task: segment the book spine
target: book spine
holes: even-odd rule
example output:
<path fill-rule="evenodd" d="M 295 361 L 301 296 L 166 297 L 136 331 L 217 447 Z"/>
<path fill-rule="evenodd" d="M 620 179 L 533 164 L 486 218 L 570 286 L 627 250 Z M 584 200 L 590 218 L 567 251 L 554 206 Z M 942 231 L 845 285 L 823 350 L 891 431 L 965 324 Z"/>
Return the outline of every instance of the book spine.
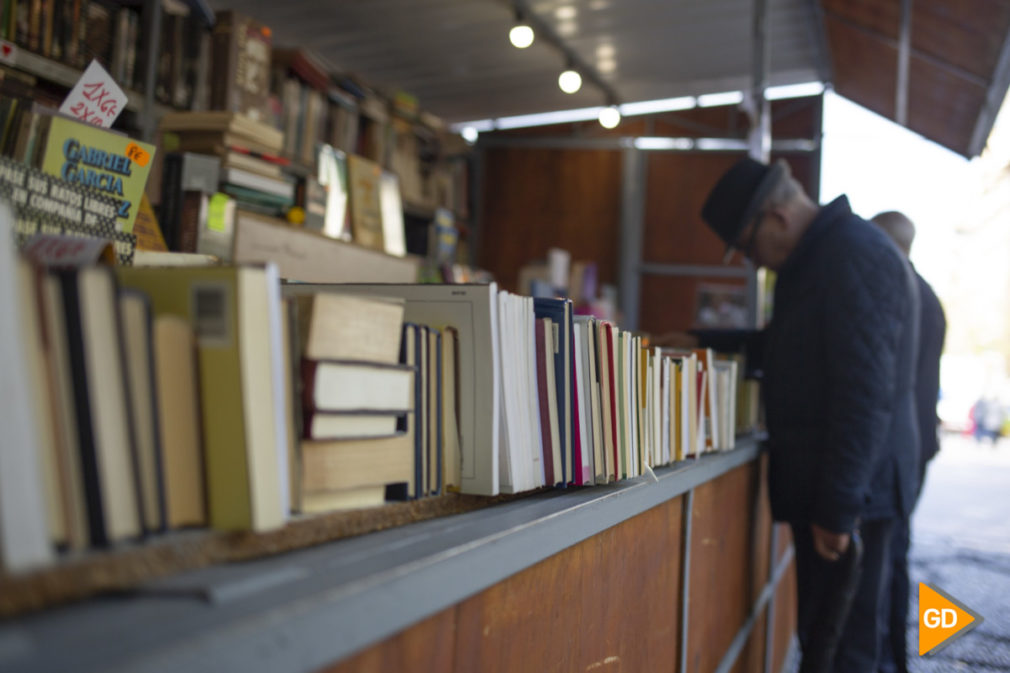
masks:
<path fill-rule="evenodd" d="M 161 202 L 161 224 L 163 236 L 170 250 L 179 251 L 179 220 L 182 196 L 181 187 L 182 166 L 183 156 L 177 153 L 170 153 L 165 156 L 162 168 L 163 172 Z"/>
<path fill-rule="evenodd" d="M 78 429 L 89 536 L 95 546 L 105 546 L 108 541 L 102 497 L 95 432 L 92 421 L 91 405 L 88 392 L 86 359 L 81 325 L 82 317 L 75 271 L 60 272 L 60 281 L 63 293 L 67 324 L 70 367 L 73 383 L 74 403 Z"/>
<path fill-rule="evenodd" d="M 553 452 L 550 427 L 548 384 L 547 380 L 545 350 L 547 346 L 546 331 L 550 327 L 545 319 L 537 319 L 536 324 L 536 355 L 537 381 L 542 447 L 542 458 L 545 470 L 545 484 L 552 487 L 555 483 L 552 452 Z"/>

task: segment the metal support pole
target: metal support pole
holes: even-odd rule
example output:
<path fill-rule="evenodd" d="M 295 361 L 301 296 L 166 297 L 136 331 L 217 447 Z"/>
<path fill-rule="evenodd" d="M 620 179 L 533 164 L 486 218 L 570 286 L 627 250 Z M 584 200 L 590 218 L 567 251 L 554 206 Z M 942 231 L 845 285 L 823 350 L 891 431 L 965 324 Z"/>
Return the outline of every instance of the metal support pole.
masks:
<path fill-rule="evenodd" d="M 162 11 L 161 0 L 144 0 L 143 12 L 147 38 L 146 45 L 144 91 L 144 104 L 141 128 L 143 139 L 147 142 L 153 142 L 156 127 L 155 114 L 155 94 L 157 75 L 157 68 L 160 51 L 160 42 Z"/>
<path fill-rule="evenodd" d="M 622 328 L 629 330 L 636 330 L 638 326 L 641 275 L 639 270 L 643 260 L 644 217 L 644 204 L 646 171 L 645 154 L 634 148 L 622 150 L 622 196 L 618 246 L 620 251 L 619 266 L 619 305 L 623 315 Z"/>
<path fill-rule="evenodd" d="M 770 55 L 770 41 L 767 35 L 769 7 L 769 0 L 754 0 L 753 9 L 753 76 L 751 98 L 753 107 L 749 137 L 749 153 L 752 158 L 765 162 L 769 160 L 771 141 L 771 124 L 769 103 L 765 97 L 765 90 L 767 86 Z"/>
<path fill-rule="evenodd" d="M 467 255 L 467 263 L 472 267 L 477 268 L 481 253 L 480 248 L 483 236 L 483 195 L 487 149 L 479 143 L 470 160 L 471 179 L 469 180 L 470 216 L 471 216 Z"/>
<path fill-rule="evenodd" d="M 770 42 L 768 34 L 769 0 L 754 0 L 753 11 L 753 78 L 751 96 L 752 110 L 749 137 L 749 153 L 752 158 L 766 163 L 770 160 L 771 140 L 771 123 L 770 104 L 764 95 L 767 85 L 770 56 Z M 747 297 L 747 324 L 753 328 L 761 327 L 763 319 L 761 315 L 763 303 L 760 296 L 763 287 L 757 271 L 748 260 L 748 273 L 746 289 Z"/>
<path fill-rule="evenodd" d="M 687 673 L 688 669 L 689 603 L 691 544 L 693 509 L 694 488 L 685 494 L 683 514 L 682 563 L 682 590 L 680 610 L 679 664 L 678 673 Z"/>
<path fill-rule="evenodd" d="M 900 28 L 898 50 L 897 75 L 895 106 L 895 120 L 899 125 L 907 126 L 909 73 L 910 61 L 911 20 L 912 0 L 901 0 L 901 7 Z"/>

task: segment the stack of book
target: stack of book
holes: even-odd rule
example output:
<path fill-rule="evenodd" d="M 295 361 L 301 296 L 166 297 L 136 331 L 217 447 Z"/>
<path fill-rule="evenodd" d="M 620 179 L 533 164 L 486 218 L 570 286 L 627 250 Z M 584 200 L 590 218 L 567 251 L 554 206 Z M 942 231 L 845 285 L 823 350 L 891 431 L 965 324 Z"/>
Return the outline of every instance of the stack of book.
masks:
<path fill-rule="evenodd" d="M 312 293 L 292 299 L 297 335 L 292 361 L 297 362 L 302 426 L 294 484 L 294 509 L 308 513 L 379 504 L 389 495 L 403 497 L 416 493 L 415 465 L 416 391 L 418 380 L 414 363 L 400 363 L 403 326 L 403 300 L 355 297 L 334 293 Z"/>
<path fill-rule="evenodd" d="M 239 208 L 271 216 L 284 216 L 295 201 L 295 180 L 282 169 L 291 163 L 281 155 L 284 140 L 283 133 L 272 127 L 231 111 L 168 113 L 161 119 L 162 145 L 183 151 L 217 156 L 221 163 L 220 189 L 236 201 Z"/>
<path fill-rule="evenodd" d="M 388 499 L 418 498 L 460 489 L 459 376 L 460 331 L 435 317 L 415 316 L 405 321 L 404 299 L 362 295 L 363 288 L 376 286 L 295 283 L 283 286 L 297 315 L 297 349 L 291 358 L 301 363 L 298 375 L 301 391 L 296 395 L 302 410 L 295 415 L 303 420 L 294 498 L 295 508 L 305 513 L 379 504 Z"/>

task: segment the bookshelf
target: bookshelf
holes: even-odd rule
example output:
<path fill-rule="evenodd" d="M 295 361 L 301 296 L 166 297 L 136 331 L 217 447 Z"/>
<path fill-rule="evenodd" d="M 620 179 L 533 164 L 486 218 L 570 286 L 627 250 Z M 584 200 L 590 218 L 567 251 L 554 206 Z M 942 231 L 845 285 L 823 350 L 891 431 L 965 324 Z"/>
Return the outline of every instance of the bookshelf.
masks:
<path fill-rule="evenodd" d="M 68 88 L 73 87 L 81 75 L 81 71 L 76 68 L 44 57 L 22 48 L 15 48 L 10 65 L 24 72 L 58 85 Z M 129 88 L 123 88 L 129 99 L 125 109 L 135 113 L 143 113 L 145 109 L 145 98 L 143 93 Z M 155 115 L 159 116 L 171 108 L 160 104 L 155 104 Z"/>
<path fill-rule="evenodd" d="M 788 583 L 763 581 L 772 560 L 780 566 L 789 554 L 767 558 L 771 522 L 765 507 L 732 523 L 761 494 L 758 480 L 762 466 L 756 441 L 744 440 L 736 450 L 656 470 L 657 481 L 642 478 L 595 488 L 537 493 L 492 507 L 240 564 L 212 567 L 145 583 L 129 596 L 99 598 L 0 625 L 0 671 L 98 670 L 163 671 L 365 671 L 378 660 L 422 670 L 517 670 L 520 654 L 497 651 L 514 637 L 542 633 L 523 642 L 532 662 L 584 668 L 593 649 L 603 647 L 633 668 L 661 656 L 725 659 L 743 634 L 736 661 L 760 661 L 765 635 L 745 618 L 766 608 L 771 596 L 788 591 Z M 787 619 L 780 613 L 773 658 L 778 672 L 788 657 Z M 746 604 L 731 592 L 751 582 L 755 600 Z M 699 610 L 726 621 L 717 631 L 709 629 Z M 610 641 L 595 643 L 594 632 L 609 623 Z M 640 638 L 613 640 L 613 636 L 641 626 Z M 586 575 L 604 571 L 616 573 L 590 584 Z M 672 545 L 660 565 L 651 551 Z M 741 564 L 737 554 L 759 549 L 750 562 Z M 497 611 L 494 607 L 525 608 L 520 614 Z M 714 548 L 711 536 L 721 528 L 722 541 Z M 545 642 L 567 632 L 565 642 Z M 482 645 L 470 642 L 469 634 L 485 641 Z"/>

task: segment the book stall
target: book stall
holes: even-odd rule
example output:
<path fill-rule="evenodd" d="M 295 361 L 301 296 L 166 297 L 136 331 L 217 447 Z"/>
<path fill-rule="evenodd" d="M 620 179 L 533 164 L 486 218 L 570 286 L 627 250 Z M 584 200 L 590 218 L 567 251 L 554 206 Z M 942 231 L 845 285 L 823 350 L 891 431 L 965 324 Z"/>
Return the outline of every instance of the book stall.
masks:
<path fill-rule="evenodd" d="M 40 9 L 5 2 L 0 35 L 0 165 L 0 376 L 5 386 L 0 453 L 0 671 L 351 671 L 366 670 L 513 671 L 619 662 L 631 671 L 670 662 L 705 670 L 784 665 L 790 655 L 795 615 L 773 606 L 790 602 L 791 549 L 772 522 L 764 494 L 758 393 L 743 352 L 721 343 L 673 347 L 647 331 L 622 327 L 609 270 L 593 250 L 551 249 L 546 260 L 532 260 L 504 237 L 535 231 L 542 212 L 519 217 L 506 187 L 483 195 L 483 247 L 502 251 L 478 269 L 475 152 L 405 91 L 385 92 L 329 67 L 308 50 L 276 44 L 270 27 L 238 11 L 211 12 L 200 3 L 162 2 L 152 39 L 147 7 L 57 0 Z M 644 313 L 663 296 L 690 306 L 695 283 L 642 296 Z M 534 195 L 539 177 L 490 152 L 486 164 L 516 173 Z M 621 186 L 601 184 L 572 200 L 606 198 Z"/>

